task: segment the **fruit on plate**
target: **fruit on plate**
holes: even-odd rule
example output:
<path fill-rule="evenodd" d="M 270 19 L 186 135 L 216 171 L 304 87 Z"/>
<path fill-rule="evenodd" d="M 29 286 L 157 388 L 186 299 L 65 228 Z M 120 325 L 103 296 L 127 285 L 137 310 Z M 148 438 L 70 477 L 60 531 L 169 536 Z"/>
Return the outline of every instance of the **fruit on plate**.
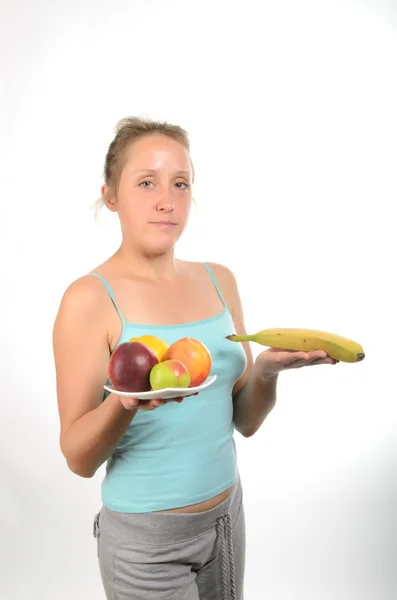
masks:
<path fill-rule="evenodd" d="M 185 337 L 177 340 L 170 345 L 166 352 L 163 360 L 175 359 L 184 364 L 190 374 L 190 382 L 189 387 L 197 386 L 204 382 L 210 372 L 212 365 L 212 358 L 210 352 L 203 342 L 191 337 Z"/>
<path fill-rule="evenodd" d="M 362 346 L 358 343 L 345 337 L 333 333 L 310 329 L 288 328 L 272 328 L 262 330 L 254 334 L 246 335 L 241 335 L 231 334 L 225 338 L 237 342 L 250 341 L 258 343 L 265 346 L 288 350 L 311 352 L 315 350 L 323 350 L 327 352 L 328 356 L 336 360 L 349 363 L 355 363 L 361 361 L 366 357 Z"/>
<path fill-rule="evenodd" d="M 137 337 L 133 337 L 128 341 L 133 342 L 139 342 L 144 344 L 150 348 L 156 355 L 159 362 L 163 360 L 165 353 L 169 346 L 164 340 L 153 335 L 148 334 Z"/>
<path fill-rule="evenodd" d="M 110 358 L 107 369 L 107 375 L 116 390 L 128 392 L 142 392 L 150 390 L 150 374 L 153 367 L 158 363 L 158 359 L 152 350 L 145 345 L 139 342 L 123 342 L 115 349 Z"/>
<path fill-rule="evenodd" d="M 167 388 L 188 388 L 191 380 L 190 373 L 184 364 L 178 360 L 174 359 L 171 359 L 160 362 L 152 368 L 150 375 L 150 383 L 153 390 L 157 390 Z"/>

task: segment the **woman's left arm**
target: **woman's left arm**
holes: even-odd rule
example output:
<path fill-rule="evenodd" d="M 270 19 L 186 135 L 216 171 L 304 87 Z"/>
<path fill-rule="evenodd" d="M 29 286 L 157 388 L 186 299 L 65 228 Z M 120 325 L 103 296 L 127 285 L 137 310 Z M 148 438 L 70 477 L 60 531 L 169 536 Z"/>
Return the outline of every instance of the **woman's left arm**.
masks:
<path fill-rule="evenodd" d="M 233 393 L 233 422 L 236 429 L 245 437 L 250 437 L 257 431 L 276 404 L 276 396 L 278 375 L 267 378 L 256 368 L 257 363 L 255 362 L 253 367 L 243 386 L 235 393 Z"/>
<path fill-rule="evenodd" d="M 306 366 L 322 364 L 334 364 L 338 362 L 328 356 L 326 352 L 319 350 L 308 352 L 287 351 L 275 348 L 269 348 L 260 353 L 254 361 L 249 342 L 242 342 L 247 358 L 247 366 L 244 373 L 236 382 L 232 391 L 233 405 L 233 422 L 236 429 L 245 437 L 249 437 L 255 434 L 276 404 L 278 375 L 284 370 Z M 232 272 L 228 268 L 218 266 L 218 275 L 222 282 L 225 295 L 233 320 L 236 333 L 243 336 L 246 332 L 242 304 L 236 280 Z"/>
<path fill-rule="evenodd" d="M 235 383 L 232 394 L 233 402 L 233 423 L 237 431 L 245 437 L 250 437 L 257 431 L 276 404 L 277 382 L 278 376 L 266 378 L 258 367 L 259 362 L 253 358 L 250 342 L 241 342 L 247 357 L 247 365 L 243 374 Z M 235 333 L 242 335 L 247 333 L 245 325 L 243 310 L 237 283 L 233 273 L 228 271 L 227 294 L 228 301 L 235 328 Z"/>

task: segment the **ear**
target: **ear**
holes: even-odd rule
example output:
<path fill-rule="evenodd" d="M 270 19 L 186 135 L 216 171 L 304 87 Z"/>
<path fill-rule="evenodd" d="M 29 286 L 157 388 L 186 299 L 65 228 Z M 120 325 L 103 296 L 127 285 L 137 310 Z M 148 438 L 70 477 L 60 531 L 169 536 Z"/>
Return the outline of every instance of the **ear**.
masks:
<path fill-rule="evenodd" d="M 116 203 L 116 199 L 111 188 L 107 184 L 103 184 L 101 188 L 101 191 L 103 199 L 105 205 L 110 211 L 115 212 L 117 211 Z"/>

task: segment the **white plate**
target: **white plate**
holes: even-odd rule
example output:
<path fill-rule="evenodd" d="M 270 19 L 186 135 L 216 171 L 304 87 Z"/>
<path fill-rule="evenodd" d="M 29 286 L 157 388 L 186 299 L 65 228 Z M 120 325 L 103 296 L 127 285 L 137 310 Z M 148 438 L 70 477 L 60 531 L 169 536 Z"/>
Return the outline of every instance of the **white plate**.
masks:
<path fill-rule="evenodd" d="M 158 390 L 154 390 L 145 392 L 131 392 L 119 391 L 111 386 L 104 385 L 104 389 L 112 393 L 122 396 L 136 398 L 142 400 L 148 400 L 158 398 L 166 399 L 176 397 L 184 397 L 202 391 L 210 386 L 216 379 L 218 375 L 212 375 L 207 377 L 207 378 L 201 385 L 188 388 L 166 388 Z"/>

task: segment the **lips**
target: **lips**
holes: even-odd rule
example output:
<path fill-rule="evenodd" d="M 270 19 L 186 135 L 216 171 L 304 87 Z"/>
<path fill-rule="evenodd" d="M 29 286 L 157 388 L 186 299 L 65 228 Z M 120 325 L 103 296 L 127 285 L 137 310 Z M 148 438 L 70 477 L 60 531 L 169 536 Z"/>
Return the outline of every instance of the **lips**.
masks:
<path fill-rule="evenodd" d="M 156 222 L 152 222 L 152 224 L 159 225 L 176 225 L 176 223 L 175 222 L 167 221 L 160 221 Z"/>

